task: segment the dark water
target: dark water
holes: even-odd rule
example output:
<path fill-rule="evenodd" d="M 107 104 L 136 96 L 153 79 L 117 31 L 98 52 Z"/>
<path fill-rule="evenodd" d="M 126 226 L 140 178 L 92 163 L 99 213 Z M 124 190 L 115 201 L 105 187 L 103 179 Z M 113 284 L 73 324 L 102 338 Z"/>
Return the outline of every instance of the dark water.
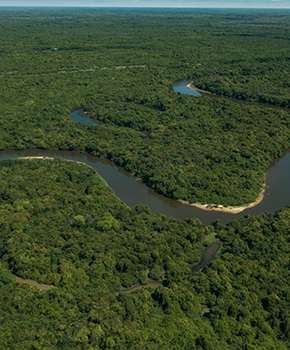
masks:
<path fill-rule="evenodd" d="M 98 123 L 93 121 L 88 118 L 85 114 L 83 110 L 77 110 L 73 112 L 72 113 L 69 117 L 75 122 L 88 123 L 90 123 L 96 125 L 100 124 Z"/>
<path fill-rule="evenodd" d="M 145 131 L 144 136 L 142 139 L 146 141 L 147 140 L 149 139 L 152 132 L 146 132 Z"/>
<path fill-rule="evenodd" d="M 151 288 L 155 289 L 159 287 L 160 286 L 162 286 L 162 282 L 156 281 L 150 281 L 152 282 L 148 282 L 146 285 L 142 285 L 139 283 L 131 287 L 122 289 L 117 289 L 115 292 L 117 296 L 119 293 L 120 292 L 130 293 L 138 289 L 147 288 Z"/>
<path fill-rule="evenodd" d="M 221 243 L 219 242 L 215 242 L 206 248 L 202 254 L 200 261 L 198 264 L 198 265 L 192 267 L 192 273 L 198 272 L 198 271 L 202 269 L 210 262 L 215 259 L 215 256 L 221 246 Z"/>
<path fill-rule="evenodd" d="M 4 151 L 0 151 L 0 159 L 13 158 L 31 156 L 43 156 L 56 157 L 83 162 L 94 168 L 105 180 L 114 191 L 117 196 L 129 206 L 133 207 L 139 204 L 147 205 L 151 209 L 153 213 L 161 213 L 166 215 L 167 217 L 172 216 L 181 219 L 192 217 L 197 217 L 204 223 L 208 225 L 215 219 L 221 219 L 222 223 L 226 223 L 230 221 L 238 218 L 245 214 L 257 215 L 265 211 L 274 212 L 280 208 L 288 206 L 290 195 L 290 183 L 289 179 L 290 169 L 290 153 L 284 152 L 283 157 L 276 159 L 269 168 L 266 175 L 266 183 L 267 187 L 263 201 L 256 206 L 238 214 L 233 214 L 210 211 L 206 211 L 185 205 L 156 193 L 151 188 L 147 187 L 144 183 L 136 181 L 135 178 L 122 168 L 118 167 L 111 161 L 102 159 L 86 154 L 82 154 L 76 151 L 40 150 L 23 150 L 19 151 L 8 150 Z"/>

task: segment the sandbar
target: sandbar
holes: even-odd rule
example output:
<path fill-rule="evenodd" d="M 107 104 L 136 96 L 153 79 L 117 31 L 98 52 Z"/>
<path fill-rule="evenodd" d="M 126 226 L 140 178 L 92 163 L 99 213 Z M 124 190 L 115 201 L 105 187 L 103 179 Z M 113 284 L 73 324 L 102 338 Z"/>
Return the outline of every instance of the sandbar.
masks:
<path fill-rule="evenodd" d="M 235 214 L 240 213 L 245 210 L 253 207 L 260 203 L 263 199 L 266 186 L 265 182 L 262 190 L 256 200 L 256 201 L 247 205 L 237 206 L 226 206 L 214 204 L 208 204 L 192 203 L 179 199 L 177 201 L 183 204 L 185 204 L 189 206 L 208 211 L 215 211 L 228 213 Z M 15 159 L 31 159 L 35 158 L 42 159 L 53 159 L 51 160 L 55 159 L 50 157 L 44 156 L 30 156 L 26 157 L 19 157 Z M 68 161 L 72 161 L 78 163 L 83 164 L 95 170 L 94 168 L 90 166 L 83 162 L 71 160 L 66 160 Z M 130 208 L 129 206 L 125 204 L 128 208 Z M 103 179 L 107 185 L 108 185 L 104 179 Z"/>
<path fill-rule="evenodd" d="M 245 210 L 253 207 L 260 203 L 263 199 L 266 185 L 264 183 L 264 186 L 262 190 L 256 200 L 256 201 L 247 205 L 241 206 L 226 206 L 214 204 L 210 204 L 190 203 L 189 202 L 182 200 L 176 200 L 179 202 L 186 205 L 198 208 L 203 210 L 210 211 L 215 211 L 228 213 L 235 214 L 240 213 Z"/>
<path fill-rule="evenodd" d="M 186 87 L 190 89 L 195 90 L 199 92 L 206 93 L 206 94 L 218 96 L 218 95 L 215 94 L 208 91 L 206 91 L 199 89 L 193 85 L 191 84 L 193 83 L 189 83 Z"/>

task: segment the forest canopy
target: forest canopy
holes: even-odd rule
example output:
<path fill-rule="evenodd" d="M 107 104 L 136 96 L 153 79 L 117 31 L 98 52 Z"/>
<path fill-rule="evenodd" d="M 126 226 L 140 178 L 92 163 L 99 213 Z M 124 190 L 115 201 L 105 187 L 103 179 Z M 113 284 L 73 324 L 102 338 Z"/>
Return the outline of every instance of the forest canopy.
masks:
<path fill-rule="evenodd" d="M 253 202 L 262 189 L 269 161 L 290 146 L 289 101 L 289 11 L 174 9 L 21 9 L 1 8 L 0 65 L 0 94 L 2 102 L 0 116 L 0 149 L 45 149 L 76 150 L 109 159 L 139 177 L 156 191 L 172 198 L 192 202 L 240 205 Z M 289 236 L 290 208 L 253 217 L 246 215 L 223 226 L 218 219 L 206 227 L 196 218 L 181 220 L 152 212 L 141 204 L 129 209 L 94 170 L 84 164 L 56 159 L 8 159 L 0 161 L 0 349 L 75 349 L 79 350 L 106 349 L 221 349 L 289 349 L 289 280 Z M 173 82 L 191 77 L 197 87 L 217 94 L 249 101 L 270 103 L 268 107 L 238 103 L 229 100 L 187 96 L 173 91 Z M 204 250 L 214 241 L 222 245 L 215 258 L 201 271 L 192 274 L 192 267 L 198 263 Z M 68 116 L 75 109 L 82 109 L 97 125 L 75 123 Z M 56 287 L 43 291 L 30 283 L 18 283 L 20 278 Z M 151 283 L 159 288 L 146 288 Z"/>
<path fill-rule="evenodd" d="M 1 13 L 2 36 L 0 43 L 1 56 L 0 91 L 2 104 L 0 124 L 1 137 L 0 149 L 24 149 L 31 148 L 75 150 L 109 158 L 127 170 L 133 172 L 157 192 L 174 199 L 182 199 L 192 203 L 232 205 L 238 206 L 254 202 L 263 187 L 266 169 L 271 159 L 290 146 L 289 133 L 289 111 L 241 104 L 222 99 L 216 100 L 204 97 L 195 98 L 174 92 L 173 83 L 179 79 L 192 77 L 196 86 L 216 93 L 254 101 L 261 101 L 261 96 L 273 96 L 262 100 L 280 106 L 288 106 L 289 92 L 289 78 L 288 11 L 275 11 L 177 10 L 154 10 L 58 9 L 36 9 L 22 12 L 7 9 Z M 75 124 L 67 117 L 72 110 L 83 107 L 91 119 L 100 122 L 98 126 Z M 145 142 L 141 139 L 148 131 L 151 135 Z"/>
<path fill-rule="evenodd" d="M 139 205 L 130 210 L 92 169 L 85 165 L 57 159 L 5 160 L 0 161 L 0 218 L 0 277 L 1 333 L 0 346 L 6 349 L 39 348 L 58 349 L 133 349 L 137 347 L 141 349 L 183 349 L 187 348 L 208 349 L 229 349 L 253 346 L 257 349 L 289 349 L 289 235 L 290 209 L 279 210 L 275 215 L 266 213 L 256 217 L 245 216 L 224 226 L 218 220 L 206 227 L 197 219 L 180 220 L 166 217 L 161 214 L 152 214 L 149 208 Z M 191 268 L 199 259 L 204 247 L 212 242 L 212 238 L 223 242 L 218 258 L 202 270 L 192 275 Z M 164 283 L 156 289 L 142 288 L 128 294 L 122 291 L 116 294 L 116 288 L 122 286 L 127 288 L 137 283 L 144 284 L 151 280 Z M 33 285 L 16 282 L 15 276 L 36 281 L 57 287 L 43 292 Z"/>

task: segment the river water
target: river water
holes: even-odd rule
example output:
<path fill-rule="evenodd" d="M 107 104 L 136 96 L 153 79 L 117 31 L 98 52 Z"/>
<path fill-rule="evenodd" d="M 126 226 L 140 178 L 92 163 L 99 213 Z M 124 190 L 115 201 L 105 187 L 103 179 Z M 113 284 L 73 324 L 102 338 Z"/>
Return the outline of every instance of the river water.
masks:
<path fill-rule="evenodd" d="M 88 123 L 96 125 L 100 124 L 89 119 L 86 115 L 83 110 L 76 110 L 72 112 L 72 113 L 69 117 L 75 122 Z"/>
<path fill-rule="evenodd" d="M 199 218 L 206 225 L 219 218 L 223 224 L 240 217 L 245 214 L 256 215 L 266 211 L 274 213 L 278 209 L 288 207 L 290 196 L 290 184 L 289 180 L 290 168 L 290 155 L 289 150 L 284 151 L 281 157 L 274 160 L 270 165 L 266 174 L 266 187 L 263 200 L 259 204 L 252 208 L 244 210 L 242 213 L 235 214 L 212 211 L 206 211 L 183 204 L 158 194 L 141 182 L 136 180 L 135 178 L 122 168 L 117 166 L 111 161 L 75 151 L 44 150 L 32 149 L 15 151 L 11 150 L 0 151 L 0 159 L 34 156 L 60 157 L 64 159 L 82 162 L 96 169 L 99 175 L 102 176 L 118 197 L 129 206 L 133 207 L 139 204 L 147 205 L 153 213 L 160 213 L 180 219 L 195 217 Z M 191 80 L 178 81 L 174 85 L 175 91 L 196 96 L 200 95 L 197 91 L 187 88 L 186 85 L 193 81 Z M 69 116 L 73 121 L 91 123 L 97 125 L 98 123 L 92 121 L 81 111 L 75 111 Z"/>
<path fill-rule="evenodd" d="M 196 90 L 188 88 L 187 85 L 192 83 L 194 79 L 185 79 L 175 82 L 173 85 L 174 91 L 183 94 L 194 96 L 204 96 L 216 99 L 226 99 L 236 103 L 241 103 L 250 105 L 254 105 L 260 107 L 272 108 L 277 109 L 282 109 L 290 112 L 290 108 L 276 106 L 272 104 L 258 102 L 254 101 L 250 101 L 223 96 L 204 91 L 199 92 Z"/>
<path fill-rule="evenodd" d="M 178 81 L 173 84 L 174 91 L 177 92 L 181 92 L 179 93 L 195 96 L 203 96 L 199 92 L 193 89 L 188 88 L 187 85 L 193 82 L 193 80 L 191 79 L 188 79 L 184 80 Z"/>
<path fill-rule="evenodd" d="M 148 187 L 142 182 L 138 181 L 126 171 L 122 168 L 118 167 L 111 161 L 103 159 L 86 154 L 82 154 L 76 151 L 42 150 L 33 150 L 10 150 L 0 151 L 0 159 L 34 156 L 60 157 L 64 159 L 79 161 L 84 163 L 94 168 L 105 180 L 114 191 L 117 196 L 129 206 L 133 207 L 139 204 L 147 205 L 151 209 L 153 213 L 161 213 L 166 215 L 167 217 L 172 216 L 181 219 L 192 217 L 198 218 L 207 225 L 216 219 L 221 219 L 222 223 L 226 223 L 230 221 L 238 218 L 245 214 L 256 215 L 266 211 L 273 212 L 280 208 L 288 206 L 290 195 L 290 184 L 289 180 L 290 168 L 290 153 L 284 152 L 283 156 L 275 160 L 268 169 L 266 176 L 266 187 L 264 199 L 256 206 L 238 214 L 234 214 L 211 211 L 206 211 L 183 204 L 158 194 L 152 189 Z"/>

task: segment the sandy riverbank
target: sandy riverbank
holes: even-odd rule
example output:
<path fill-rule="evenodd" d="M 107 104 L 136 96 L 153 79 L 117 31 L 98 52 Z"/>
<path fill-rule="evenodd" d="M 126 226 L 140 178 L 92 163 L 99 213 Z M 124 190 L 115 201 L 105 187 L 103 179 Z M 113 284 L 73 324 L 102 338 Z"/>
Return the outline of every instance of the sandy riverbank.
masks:
<path fill-rule="evenodd" d="M 189 83 L 186 87 L 190 89 L 195 90 L 198 92 L 205 93 L 209 95 L 212 95 L 219 96 L 215 94 L 210 92 L 199 89 L 190 83 L 190 85 Z"/>
<path fill-rule="evenodd" d="M 13 158 L 16 159 L 42 159 L 46 160 L 44 159 L 54 160 L 54 158 L 53 157 L 43 156 L 26 156 L 28 157 L 23 157 Z M 83 162 L 67 159 L 65 159 L 63 160 L 75 162 L 76 163 L 83 164 L 95 170 L 93 167 Z"/>
<path fill-rule="evenodd" d="M 249 205 L 233 207 L 235 206 L 228 206 L 226 207 L 222 205 L 210 204 L 190 203 L 186 201 L 182 200 L 177 200 L 181 203 L 184 204 L 204 210 L 209 211 L 215 211 L 228 213 L 235 214 L 239 213 L 245 210 L 253 207 L 260 203 L 263 199 L 266 185 L 264 184 L 263 190 L 260 193 L 255 202 L 249 204 Z"/>
<path fill-rule="evenodd" d="M 215 211 L 228 213 L 235 214 L 239 213 L 245 210 L 253 207 L 260 203 L 263 199 L 266 185 L 265 183 L 264 186 L 262 190 L 257 198 L 255 202 L 249 204 L 249 205 L 235 207 L 233 206 L 224 207 L 223 205 L 211 204 L 189 203 L 189 202 L 182 200 L 176 200 L 179 202 L 186 205 L 200 209 L 208 211 Z M 29 156 L 27 157 L 20 157 L 16 159 L 31 159 L 35 158 L 42 159 L 55 159 L 50 157 L 44 156 Z M 83 164 L 95 170 L 94 168 L 85 163 L 79 161 L 69 160 L 67 161 L 73 161 L 77 163 Z M 126 207 L 130 208 L 127 204 Z M 106 182 L 107 186 L 109 185 Z"/>

